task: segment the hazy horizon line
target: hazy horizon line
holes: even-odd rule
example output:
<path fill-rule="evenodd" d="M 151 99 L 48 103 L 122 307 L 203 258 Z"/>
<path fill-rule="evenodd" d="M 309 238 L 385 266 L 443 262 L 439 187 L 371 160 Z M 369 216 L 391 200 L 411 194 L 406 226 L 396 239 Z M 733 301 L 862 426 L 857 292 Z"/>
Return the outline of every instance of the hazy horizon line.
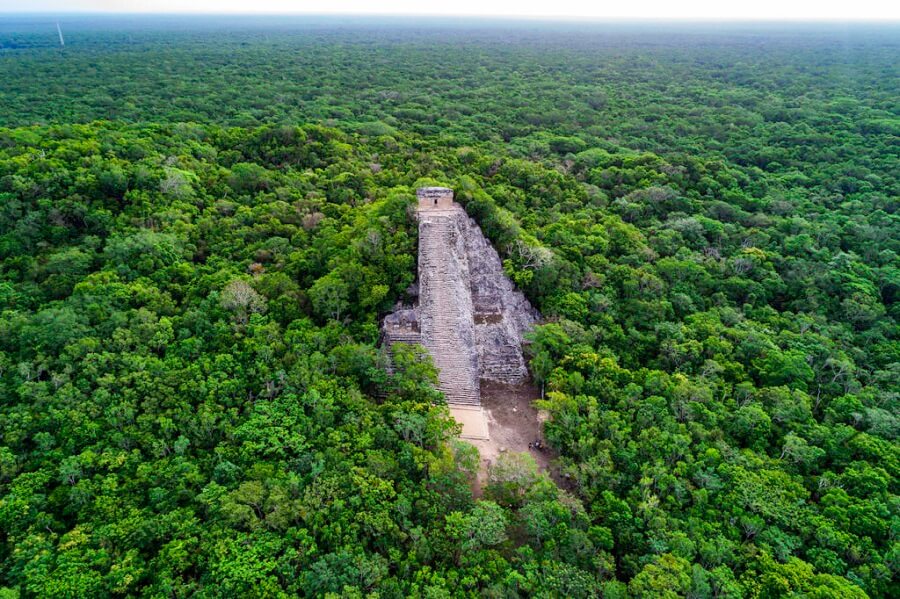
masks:
<path fill-rule="evenodd" d="M 893 23 L 900 24 L 900 17 L 870 17 L 851 18 L 828 17 L 793 18 L 756 16 L 752 17 L 654 17 L 632 16 L 590 16 L 570 14 L 548 15 L 523 15 L 464 13 L 447 13 L 361 12 L 246 11 L 122 11 L 70 10 L 61 11 L 49 10 L 16 10 L 0 9 L 0 16 L 127 16 L 131 17 L 150 16 L 158 17 L 163 16 L 180 17 L 189 16 L 246 16 L 339 17 L 387 18 L 413 18 L 534 21 L 556 21 L 644 23 L 783 23 L 829 23 L 833 24 L 850 23 Z"/>

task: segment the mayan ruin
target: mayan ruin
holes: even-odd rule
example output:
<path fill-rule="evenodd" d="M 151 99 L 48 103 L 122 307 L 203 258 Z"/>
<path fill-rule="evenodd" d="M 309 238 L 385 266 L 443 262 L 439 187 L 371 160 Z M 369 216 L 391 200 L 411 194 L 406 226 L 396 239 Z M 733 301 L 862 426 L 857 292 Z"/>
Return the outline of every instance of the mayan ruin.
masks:
<path fill-rule="evenodd" d="M 439 388 L 444 393 L 456 419 L 463 422 L 463 437 L 485 438 L 488 432 L 481 413 L 481 380 L 507 384 L 519 384 L 528 378 L 528 371 L 522 352 L 522 335 L 537 321 L 539 314 L 504 274 L 499 256 L 478 226 L 453 199 L 453 191 L 447 188 L 428 187 L 417 190 L 419 243 L 417 296 L 413 306 L 400 306 L 383 321 L 383 336 L 386 343 L 419 343 L 428 350 L 439 372 Z"/>

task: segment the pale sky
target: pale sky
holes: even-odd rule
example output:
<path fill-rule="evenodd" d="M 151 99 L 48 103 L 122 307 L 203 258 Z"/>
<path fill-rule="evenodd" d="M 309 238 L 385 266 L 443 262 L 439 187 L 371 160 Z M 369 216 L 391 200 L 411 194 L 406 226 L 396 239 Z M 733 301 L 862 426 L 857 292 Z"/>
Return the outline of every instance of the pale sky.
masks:
<path fill-rule="evenodd" d="M 603 18 L 814 20 L 900 20 L 900 0 L 641 0 L 606 2 L 599 0 L 447 0 L 440 2 L 420 0 L 266 0 L 0 0 L 0 12 L 117 12 L 196 13 L 269 13 L 462 15 L 532 17 L 580 17 Z"/>

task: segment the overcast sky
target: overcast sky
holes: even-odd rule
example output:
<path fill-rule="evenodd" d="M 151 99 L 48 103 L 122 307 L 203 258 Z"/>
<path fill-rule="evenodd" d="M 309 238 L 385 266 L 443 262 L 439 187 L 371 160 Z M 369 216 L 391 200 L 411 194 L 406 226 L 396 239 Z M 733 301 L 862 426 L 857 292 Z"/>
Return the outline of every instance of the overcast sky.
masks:
<path fill-rule="evenodd" d="M 610 18 L 748 19 L 855 20 L 900 19 L 900 0 L 746 0 L 739 2 L 724 0 L 649 0 L 606 2 L 599 0 L 446 0 L 442 2 L 430 2 L 422 0 L 266 0 L 0 0 L 0 12 L 88 12 L 241 13 L 314 13 L 494 15 L 528 17 L 548 16 Z"/>

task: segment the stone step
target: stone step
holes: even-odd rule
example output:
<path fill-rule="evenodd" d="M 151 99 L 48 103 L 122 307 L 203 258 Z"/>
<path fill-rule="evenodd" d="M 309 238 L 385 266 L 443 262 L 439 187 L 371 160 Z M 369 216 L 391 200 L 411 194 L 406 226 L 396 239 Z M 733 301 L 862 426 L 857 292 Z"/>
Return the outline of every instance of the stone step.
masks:
<path fill-rule="evenodd" d="M 420 334 L 416 333 L 401 334 L 397 333 L 390 333 L 385 336 L 389 339 L 390 343 L 420 343 Z"/>
<path fill-rule="evenodd" d="M 481 407 L 480 400 L 481 399 L 469 401 L 455 401 L 448 398 L 447 402 L 449 406 L 462 406 Z"/>

